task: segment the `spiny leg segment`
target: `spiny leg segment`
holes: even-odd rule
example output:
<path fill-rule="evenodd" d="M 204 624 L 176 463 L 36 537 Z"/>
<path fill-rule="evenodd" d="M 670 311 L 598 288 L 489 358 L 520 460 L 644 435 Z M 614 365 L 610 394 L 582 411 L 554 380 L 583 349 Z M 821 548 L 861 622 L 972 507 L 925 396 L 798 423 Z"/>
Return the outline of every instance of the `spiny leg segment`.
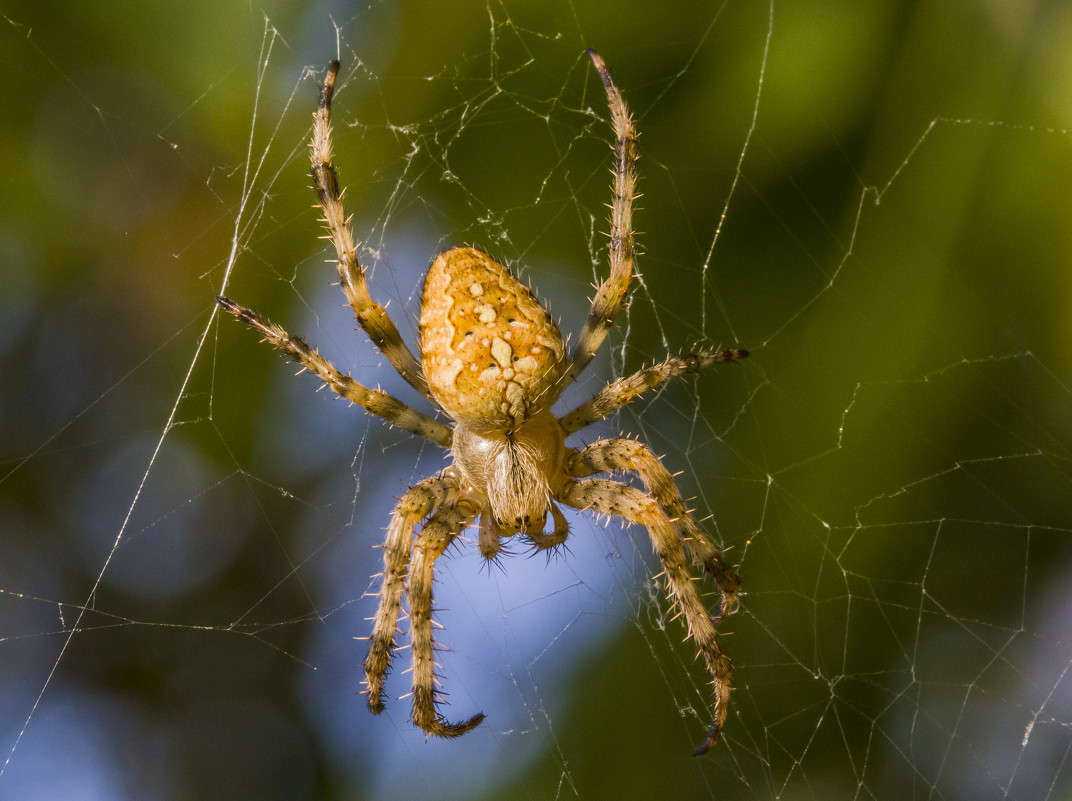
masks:
<path fill-rule="evenodd" d="M 426 397 L 430 397 L 429 389 L 418 362 L 383 307 L 370 297 L 364 271 L 358 259 L 356 246 L 342 202 L 343 194 L 340 190 L 337 171 L 332 162 L 332 130 L 330 122 L 330 108 L 340 63 L 336 60 L 328 65 L 314 122 L 310 151 L 315 188 L 319 197 L 326 227 L 337 253 L 337 266 L 341 285 L 360 325 L 400 375 L 412 386 Z"/>
<path fill-rule="evenodd" d="M 732 613 L 736 605 L 740 582 L 739 578 L 722 558 L 722 551 L 714 545 L 693 519 L 683 501 L 672 476 L 649 447 L 638 441 L 629 439 L 610 439 L 597 441 L 571 455 L 566 470 L 573 476 L 581 478 L 604 472 L 628 472 L 637 474 L 697 563 L 719 587 L 721 600 L 719 612 L 712 617 L 713 624 Z"/>
<path fill-rule="evenodd" d="M 637 397 L 660 386 L 668 380 L 720 363 L 746 358 L 749 354 L 745 349 L 711 351 L 707 350 L 671 357 L 660 363 L 640 370 L 633 374 L 609 383 L 587 401 L 559 418 L 560 424 L 567 434 L 571 434 L 611 414 L 629 403 Z"/>
<path fill-rule="evenodd" d="M 360 405 L 368 411 L 392 424 L 449 449 L 453 434 L 450 427 L 415 410 L 381 390 L 368 388 L 349 376 L 342 373 L 301 338 L 289 334 L 286 330 L 255 312 L 223 296 L 216 296 L 220 306 L 263 336 L 264 340 L 271 343 L 322 379 L 326 385 L 342 397 Z"/>
<path fill-rule="evenodd" d="M 449 470 L 440 474 L 423 480 L 403 494 L 393 512 L 384 545 L 384 567 L 377 611 L 374 617 L 368 652 L 364 662 L 365 678 L 368 707 L 376 715 L 384 710 L 383 683 L 390 666 L 412 550 L 414 525 L 455 500 L 459 489 L 457 480 Z"/>
<path fill-rule="evenodd" d="M 608 479 L 588 479 L 567 484 L 560 493 L 560 500 L 576 508 L 619 517 L 629 522 L 645 526 L 649 533 L 653 548 L 661 562 L 672 602 L 685 618 L 688 635 L 695 639 L 711 676 L 714 691 L 713 720 L 707 736 L 693 753 L 698 756 L 707 752 L 720 735 L 728 710 L 732 664 L 721 648 L 715 627 L 697 590 L 686 559 L 684 544 L 666 513 L 653 497 L 633 487 Z"/>
<path fill-rule="evenodd" d="M 609 276 L 599 288 L 593 300 L 590 312 L 569 360 L 569 365 L 563 377 L 563 385 L 567 386 L 577 378 L 598 351 L 627 297 L 633 272 L 635 251 L 632 223 L 632 205 L 636 195 L 638 149 L 635 129 L 627 106 L 602 59 L 595 50 L 590 49 L 586 51 L 604 85 L 615 134 L 610 240 L 608 254 Z"/>
<path fill-rule="evenodd" d="M 433 635 L 433 587 L 435 563 L 462 530 L 469 526 L 481 511 L 478 505 L 463 499 L 453 505 L 444 508 L 432 515 L 418 536 L 410 565 L 408 594 L 411 620 L 413 657 L 413 723 L 429 734 L 449 738 L 463 735 L 481 723 L 486 715 L 479 713 L 460 723 L 454 724 L 445 720 L 438 710 L 442 695 L 436 688 L 437 681 L 435 656 L 436 646 Z"/>

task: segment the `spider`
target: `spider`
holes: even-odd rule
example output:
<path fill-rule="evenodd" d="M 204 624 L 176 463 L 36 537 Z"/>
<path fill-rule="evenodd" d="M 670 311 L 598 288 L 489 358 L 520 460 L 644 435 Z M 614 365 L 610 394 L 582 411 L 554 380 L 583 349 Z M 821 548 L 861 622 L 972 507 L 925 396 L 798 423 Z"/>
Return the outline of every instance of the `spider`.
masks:
<path fill-rule="evenodd" d="M 217 303 L 345 398 L 384 420 L 449 450 L 453 463 L 404 492 L 395 507 L 386 534 L 382 580 L 364 668 L 366 701 L 373 714 L 384 710 L 384 681 L 393 657 L 404 595 L 408 601 L 412 646 L 412 722 L 427 734 L 450 738 L 468 733 L 486 717 L 481 713 L 455 724 L 442 716 L 433 633 L 433 585 L 435 562 L 470 525 L 478 524 L 477 546 L 484 559 L 495 559 L 503 540 L 517 535 L 539 552 L 564 544 L 570 531 L 560 504 L 646 526 L 670 594 L 705 662 L 713 684 L 713 722 L 695 754 L 704 754 L 719 737 L 727 715 L 732 664 L 717 642 L 716 623 L 735 608 L 740 580 L 688 512 L 670 474 L 649 447 L 633 439 L 600 439 L 580 448 L 566 447 L 565 439 L 674 377 L 747 356 L 746 350 L 702 350 L 674 357 L 607 384 L 587 401 L 557 418 L 550 408 L 595 356 L 627 299 L 634 270 L 634 242 L 631 221 L 637 176 L 638 143 L 630 113 L 603 60 L 593 49 L 586 51 L 605 88 L 615 136 L 608 279 L 599 286 L 577 343 L 570 351 L 550 314 L 510 270 L 479 249 L 459 246 L 435 257 L 426 276 L 419 314 L 419 362 L 382 306 L 371 298 L 347 217 L 332 156 L 330 109 L 340 62 L 329 64 L 314 119 L 311 147 L 312 174 L 328 236 L 335 246 L 340 283 L 361 327 L 399 374 L 450 419 L 446 422 L 430 417 L 378 389 L 370 389 L 334 367 L 314 348 L 257 313 L 219 295 Z M 690 561 L 716 583 L 722 600 L 709 615 L 690 570 Z M 618 472 L 634 473 L 647 490 L 593 475 Z"/>

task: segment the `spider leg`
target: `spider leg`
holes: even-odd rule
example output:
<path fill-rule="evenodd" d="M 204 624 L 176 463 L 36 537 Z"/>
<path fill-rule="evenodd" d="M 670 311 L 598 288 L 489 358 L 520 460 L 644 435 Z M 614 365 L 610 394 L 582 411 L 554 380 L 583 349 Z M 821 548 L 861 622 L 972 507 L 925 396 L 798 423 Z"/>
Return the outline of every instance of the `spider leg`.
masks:
<path fill-rule="evenodd" d="M 408 593 L 412 632 L 413 658 L 413 723 L 430 735 L 450 738 L 463 735 L 481 723 L 485 716 L 479 713 L 460 723 L 454 724 L 444 720 L 438 709 L 441 698 L 436 686 L 435 645 L 432 622 L 434 566 L 436 561 L 461 531 L 473 521 L 481 510 L 476 505 L 463 499 L 434 513 L 418 536 L 410 567 Z"/>
<path fill-rule="evenodd" d="M 389 668 L 397 630 L 406 576 L 411 557 L 414 526 L 421 520 L 455 500 L 459 490 L 458 482 L 449 472 L 423 480 L 403 494 L 393 512 L 384 545 L 384 567 L 378 605 L 373 624 L 368 653 L 364 661 L 365 681 L 369 709 L 376 715 L 383 711 L 383 682 Z"/>
<path fill-rule="evenodd" d="M 610 271 L 607 279 L 598 289 L 592 303 L 591 310 L 572 353 L 563 380 L 563 386 L 572 383 L 588 364 L 599 349 L 625 301 L 633 273 L 635 251 L 632 227 L 632 205 L 636 195 L 638 149 L 636 136 L 630 113 L 605 64 L 596 51 L 589 49 L 587 53 L 604 84 L 616 139 L 614 146 L 615 162 L 613 170 L 613 201 L 611 207 L 611 224 L 608 257 Z"/>
<path fill-rule="evenodd" d="M 638 441 L 627 439 L 597 440 L 569 457 L 566 468 L 570 475 L 578 478 L 604 472 L 628 471 L 636 473 L 693 556 L 719 588 L 722 598 L 720 610 L 713 618 L 714 624 L 734 610 L 741 580 L 722 559 L 722 551 L 714 545 L 693 519 L 686 508 L 672 476 L 648 447 Z"/>
<path fill-rule="evenodd" d="M 714 688 L 713 721 L 704 742 L 694 750 L 694 755 L 703 755 L 720 736 L 728 710 L 732 664 L 720 646 L 715 626 L 708 614 L 689 571 L 683 544 L 667 515 L 653 497 L 635 488 L 607 479 L 589 479 L 567 483 L 560 491 L 559 500 L 576 508 L 619 517 L 647 527 L 653 547 L 661 562 L 671 598 L 684 617 L 689 635 L 694 638 L 704 658 Z"/>
<path fill-rule="evenodd" d="M 217 296 L 217 303 L 290 357 L 318 376 L 338 395 L 360 405 L 369 412 L 396 426 L 425 438 L 445 448 L 451 448 L 452 428 L 415 410 L 381 390 L 368 388 L 349 376 L 342 373 L 303 340 L 290 334 L 280 326 L 223 296 Z"/>
<path fill-rule="evenodd" d="M 328 66 L 317 110 L 314 115 L 313 133 L 310 145 L 313 178 L 324 216 L 324 222 L 337 254 L 337 266 L 341 285 L 358 322 L 373 342 L 402 377 L 419 392 L 430 398 L 429 388 L 419 364 L 383 307 L 371 298 L 364 271 L 358 259 L 356 246 L 342 202 L 344 193 L 340 191 L 337 171 L 332 162 L 332 131 L 330 121 L 330 107 L 339 66 L 339 61 L 333 61 Z"/>
<path fill-rule="evenodd" d="M 588 400 L 560 418 L 560 424 L 567 434 L 573 433 L 613 413 L 639 396 L 660 386 L 669 380 L 720 363 L 744 358 L 749 355 L 747 350 L 734 349 L 730 350 L 704 350 L 679 356 L 670 357 L 661 363 L 644 368 L 629 376 L 609 383 Z"/>

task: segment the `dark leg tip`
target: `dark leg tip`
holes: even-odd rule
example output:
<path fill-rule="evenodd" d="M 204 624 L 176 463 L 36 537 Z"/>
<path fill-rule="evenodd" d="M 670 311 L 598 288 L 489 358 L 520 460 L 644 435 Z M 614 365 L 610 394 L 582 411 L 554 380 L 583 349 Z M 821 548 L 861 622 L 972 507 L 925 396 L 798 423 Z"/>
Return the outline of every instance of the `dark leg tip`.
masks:
<path fill-rule="evenodd" d="M 707 753 L 719 738 L 721 732 L 721 728 L 717 723 L 713 723 L 708 732 L 706 739 L 693 751 L 693 756 L 701 756 Z"/>
<path fill-rule="evenodd" d="M 479 713 L 464 721 L 456 724 L 447 721 L 438 715 L 430 722 L 423 722 L 414 718 L 412 722 L 429 735 L 450 739 L 462 736 L 478 726 L 486 717 L 484 713 Z"/>
<path fill-rule="evenodd" d="M 385 708 L 382 697 L 369 694 L 367 700 L 367 706 L 370 712 L 375 715 L 381 714 Z"/>

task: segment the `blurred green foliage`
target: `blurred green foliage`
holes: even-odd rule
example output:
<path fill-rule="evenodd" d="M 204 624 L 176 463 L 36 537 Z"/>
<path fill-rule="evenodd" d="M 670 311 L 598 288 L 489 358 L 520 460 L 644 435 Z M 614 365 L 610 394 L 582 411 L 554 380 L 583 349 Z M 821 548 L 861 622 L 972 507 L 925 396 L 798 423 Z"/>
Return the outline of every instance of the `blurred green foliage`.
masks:
<path fill-rule="evenodd" d="M 4 685 L 1 796 L 61 798 L 66 777 L 92 798 L 595 798 L 1064 797 L 1070 782 L 1067 602 L 1072 283 L 1069 213 L 1072 13 L 1058 3 L 611 3 L 577 0 L 545 3 L 5 3 L 0 12 L 0 153 L 0 672 Z M 596 46 L 609 63 L 642 131 L 641 282 L 610 350 L 575 394 L 694 342 L 749 347 L 750 361 L 671 388 L 610 424 L 652 442 L 739 565 L 746 595 L 740 613 L 721 624 L 737 669 L 735 703 L 724 739 L 705 759 L 688 758 L 706 725 L 707 686 L 677 623 L 647 596 L 652 563 L 642 533 L 577 527 L 608 563 L 571 576 L 568 555 L 557 563 L 576 621 L 536 631 L 557 593 L 539 589 L 531 605 L 483 605 L 542 567 L 508 559 L 499 578 L 462 559 L 440 582 L 450 610 L 446 683 L 458 717 L 482 705 L 490 720 L 462 743 L 426 743 L 407 725 L 404 700 L 382 718 L 369 717 L 355 692 L 377 540 L 400 487 L 443 466 L 439 456 L 326 397 L 233 323 L 212 317 L 220 289 L 314 340 L 337 364 L 410 399 L 338 306 L 307 178 L 305 139 L 322 65 L 339 54 L 345 77 L 336 104 L 336 153 L 375 289 L 412 343 L 420 276 L 436 249 L 474 242 L 517 265 L 572 332 L 578 331 L 592 282 L 602 275 L 609 132 L 602 95 L 581 51 Z M 504 628 L 485 630 L 489 651 L 450 636 L 479 612 Z M 520 725 L 492 704 L 505 698 L 529 717 Z M 603 573 L 615 582 L 607 598 L 593 584 Z"/>

